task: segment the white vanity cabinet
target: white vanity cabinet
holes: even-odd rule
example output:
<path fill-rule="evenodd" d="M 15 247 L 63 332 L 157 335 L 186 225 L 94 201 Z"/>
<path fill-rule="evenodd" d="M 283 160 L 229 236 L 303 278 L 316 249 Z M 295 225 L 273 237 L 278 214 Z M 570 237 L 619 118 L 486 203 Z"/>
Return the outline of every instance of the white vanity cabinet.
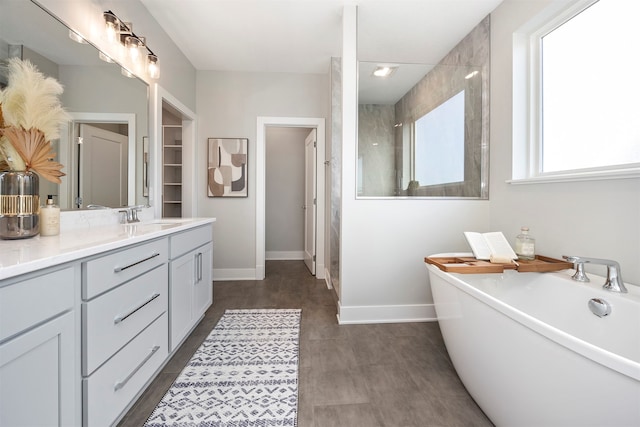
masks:
<path fill-rule="evenodd" d="M 130 227 L 117 224 L 84 229 L 62 231 L 60 235 L 16 241 L 0 240 L 0 427 L 43 426 L 95 427 L 115 425 L 141 394 L 212 303 L 212 219 L 187 218 Z"/>
<path fill-rule="evenodd" d="M 211 226 L 207 225 L 183 232 L 174 234 L 170 238 L 171 253 L 170 258 L 170 300 L 169 304 L 170 324 L 170 351 L 176 349 L 198 322 L 212 303 L 213 299 L 213 288 L 211 275 L 212 263 L 212 231 Z"/>
<path fill-rule="evenodd" d="M 72 265 L 22 277 L 12 282 L 8 280 L 0 281 L 0 426 L 69 426 L 78 424 L 77 395 L 77 353 L 75 296 L 79 288 L 79 267 Z"/>
<path fill-rule="evenodd" d="M 168 273 L 169 237 L 160 239 L 108 253 L 82 262 L 82 328 L 83 424 L 90 426 L 111 425 L 127 407 L 162 365 L 168 356 Z"/>

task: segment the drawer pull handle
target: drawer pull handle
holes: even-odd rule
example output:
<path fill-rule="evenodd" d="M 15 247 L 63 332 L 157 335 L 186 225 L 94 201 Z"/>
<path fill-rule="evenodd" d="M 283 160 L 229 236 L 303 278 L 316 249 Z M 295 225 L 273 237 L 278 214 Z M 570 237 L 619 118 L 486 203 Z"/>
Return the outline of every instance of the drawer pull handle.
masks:
<path fill-rule="evenodd" d="M 148 257 L 128 265 L 123 267 L 118 267 L 114 268 L 114 272 L 117 273 L 137 265 L 154 258 L 160 255 L 160 253 L 155 253 Z"/>
<path fill-rule="evenodd" d="M 123 380 L 116 383 L 114 387 L 114 391 L 117 391 L 125 386 L 128 382 L 157 351 L 159 350 L 160 346 L 155 345 L 151 351 L 137 367 Z"/>
<path fill-rule="evenodd" d="M 140 305 L 125 315 L 121 315 L 116 317 L 114 320 L 114 324 L 118 324 L 125 320 L 132 315 L 160 296 L 159 292 L 154 294 L 150 298 Z"/>
<path fill-rule="evenodd" d="M 194 265 L 195 271 L 194 276 L 195 274 L 195 284 L 198 284 L 202 279 L 202 253 L 198 253 L 196 254 L 195 255 L 195 260 Z"/>

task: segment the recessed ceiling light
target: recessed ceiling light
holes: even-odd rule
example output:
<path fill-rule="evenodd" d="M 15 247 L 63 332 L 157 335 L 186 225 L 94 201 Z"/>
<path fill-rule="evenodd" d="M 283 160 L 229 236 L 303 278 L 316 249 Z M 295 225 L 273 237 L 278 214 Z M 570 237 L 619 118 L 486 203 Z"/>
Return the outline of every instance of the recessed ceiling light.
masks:
<path fill-rule="evenodd" d="M 388 77 L 395 72 L 395 71 L 398 67 L 397 66 L 385 65 L 378 65 L 374 71 L 373 72 L 373 76 L 378 77 Z"/>

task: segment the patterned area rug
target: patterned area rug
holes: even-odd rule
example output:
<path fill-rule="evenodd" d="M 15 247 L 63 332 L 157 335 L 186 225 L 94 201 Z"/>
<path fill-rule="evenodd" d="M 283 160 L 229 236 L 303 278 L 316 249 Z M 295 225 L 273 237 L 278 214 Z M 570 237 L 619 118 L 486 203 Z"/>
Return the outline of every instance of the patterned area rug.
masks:
<path fill-rule="evenodd" d="M 213 330 L 194 355 L 148 419 L 145 425 L 149 427 L 170 426 L 247 427 L 296 426 L 298 401 L 298 368 L 300 309 L 283 310 L 227 310 Z"/>

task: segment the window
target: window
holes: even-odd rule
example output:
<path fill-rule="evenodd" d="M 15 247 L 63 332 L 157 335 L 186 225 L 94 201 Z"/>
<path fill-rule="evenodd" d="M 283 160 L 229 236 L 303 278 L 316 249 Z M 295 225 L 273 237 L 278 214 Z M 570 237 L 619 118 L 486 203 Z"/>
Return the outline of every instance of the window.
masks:
<path fill-rule="evenodd" d="M 415 123 L 415 178 L 422 186 L 460 182 L 464 181 L 464 155 L 465 90 L 463 90 L 420 118 Z"/>
<path fill-rule="evenodd" d="M 514 110 L 518 102 L 529 102 L 529 111 L 519 127 L 529 129 L 528 134 L 514 135 L 515 145 L 524 138 L 529 140 L 528 160 L 519 162 L 514 158 L 514 178 L 543 178 L 550 175 L 591 174 L 596 178 L 612 172 L 633 171 L 636 175 L 640 169 L 640 127 L 637 123 L 640 116 L 640 86 L 637 82 L 640 68 L 640 57 L 637 53 L 637 21 L 640 16 L 640 2 L 627 0 L 576 1 L 572 9 L 556 12 L 528 34 L 527 55 L 518 57 L 517 36 L 515 58 L 531 58 L 527 68 L 531 76 L 528 90 L 519 90 L 514 86 Z M 526 84 L 515 74 L 520 70 L 514 65 L 514 83 Z M 522 93 L 532 94 L 528 99 L 515 97 Z M 518 118 L 514 117 L 514 132 L 518 127 Z M 514 147 L 514 156 L 523 153 Z M 516 170 L 519 166 L 525 168 L 526 172 Z"/>

